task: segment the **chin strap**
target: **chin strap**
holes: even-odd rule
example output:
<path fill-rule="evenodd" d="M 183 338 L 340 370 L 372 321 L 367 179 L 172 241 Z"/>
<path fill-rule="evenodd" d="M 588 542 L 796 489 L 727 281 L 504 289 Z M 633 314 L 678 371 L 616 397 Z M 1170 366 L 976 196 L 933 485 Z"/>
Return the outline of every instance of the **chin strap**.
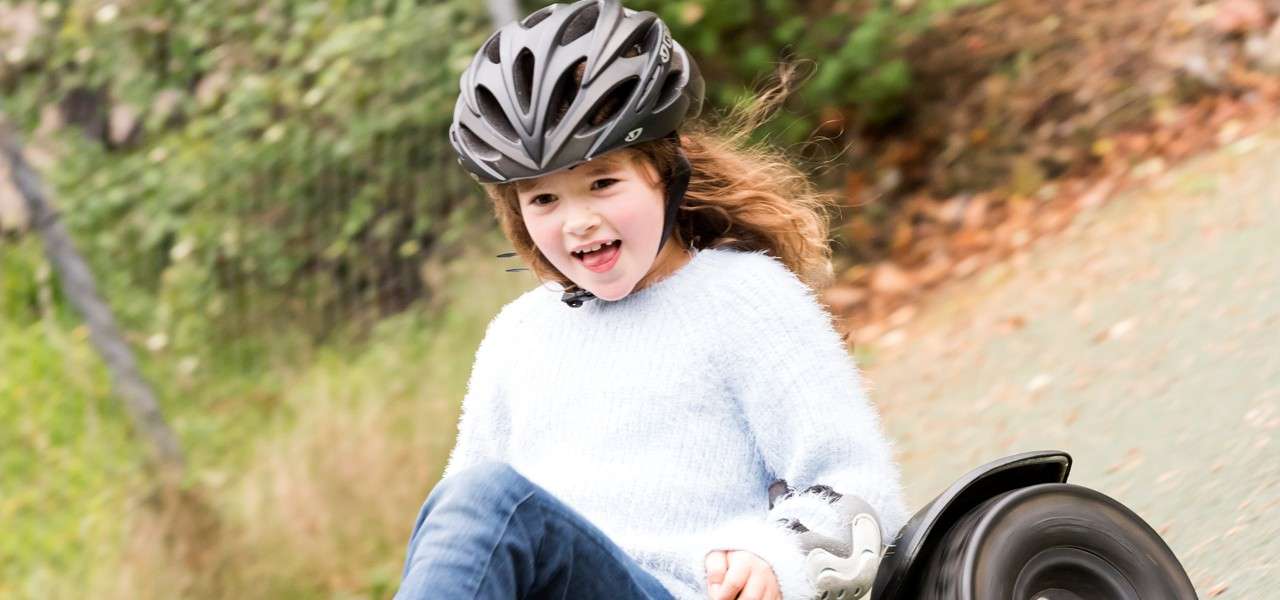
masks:
<path fill-rule="evenodd" d="M 585 301 L 594 299 L 595 295 L 585 289 L 576 288 L 572 290 L 567 290 L 562 293 L 561 301 L 570 307 L 575 308 L 581 307 Z"/>
<path fill-rule="evenodd" d="M 679 137 L 675 131 L 666 137 L 675 143 L 676 147 L 675 165 L 666 182 L 666 201 L 664 226 L 660 240 L 658 251 L 659 255 L 674 227 L 679 207 L 687 190 L 691 174 L 691 165 L 680 144 Z M 580 288 L 571 289 L 562 293 L 561 301 L 570 307 L 575 308 L 581 307 L 585 301 L 596 298 L 591 292 Z"/>
<path fill-rule="evenodd" d="M 666 193 L 667 203 L 666 207 L 664 227 L 660 240 L 658 254 L 660 255 L 663 246 L 669 237 L 674 227 L 679 208 L 685 197 L 691 176 L 691 165 L 681 146 L 678 135 L 673 132 L 669 137 L 675 144 L 675 163 L 671 175 L 667 178 Z"/>

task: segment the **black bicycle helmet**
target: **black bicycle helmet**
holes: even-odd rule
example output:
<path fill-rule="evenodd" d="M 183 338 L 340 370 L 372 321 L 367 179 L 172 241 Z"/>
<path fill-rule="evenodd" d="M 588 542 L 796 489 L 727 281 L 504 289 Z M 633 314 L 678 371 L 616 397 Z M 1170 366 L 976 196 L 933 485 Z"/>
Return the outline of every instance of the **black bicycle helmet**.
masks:
<path fill-rule="evenodd" d="M 462 165 L 482 182 L 493 183 L 532 178 L 583 162 L 615 149 L 671 135 L 686 118 L 698 115 L 705 87 L 694 60 L 670 36 L 667 26 L 652 12 L 627 10 L 616 0 L 581 0 L 572 4 L 552 4 L 500 29 L 487 40 L 463 74 L 449 137 Z"/>

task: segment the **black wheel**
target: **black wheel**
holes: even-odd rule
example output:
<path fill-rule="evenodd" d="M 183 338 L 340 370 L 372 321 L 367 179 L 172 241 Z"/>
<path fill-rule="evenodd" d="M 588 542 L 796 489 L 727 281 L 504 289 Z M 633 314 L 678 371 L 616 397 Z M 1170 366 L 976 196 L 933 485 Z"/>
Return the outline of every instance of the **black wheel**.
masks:
<path fill-rule="evenodd" d="M 1163 540 L 1141 518 L 1116 501 L 1096 491 L 1076 485 L 1055 483 L 1036 485 L 1001 494 L 970 511 L 948 531 L 924 565 L 920 599 L 933 600 L 1196 600 L 1195 590 L 1181 565 Z"/>

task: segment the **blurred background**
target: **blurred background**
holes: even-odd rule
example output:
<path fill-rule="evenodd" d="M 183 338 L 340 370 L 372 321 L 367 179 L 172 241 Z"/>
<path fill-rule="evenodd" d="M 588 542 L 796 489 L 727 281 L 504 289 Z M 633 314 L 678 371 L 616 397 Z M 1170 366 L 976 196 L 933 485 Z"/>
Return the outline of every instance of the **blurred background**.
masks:
<path fill-rule="evenodd" d="M 0 166 L 0 598 L 387 598 L 394 592 L 415 512 L 444 465 L 475 347 L 496 309 L 537 282 L 493 255 L 507 250 L 479 189 L 455 162 L 446 137 L 461 71 L 504 14 L 526 14 L 542 3 L 459 0 L 0 1 L 0 137 L 9 153 Z M 684 0 L 627 2 L 658 13 L 699 62 L 707 81 L 710 120 L 751 99 L 782 63 L 798 66 L 803 82 L 756 139 L 783 148 L 838 200 L 832 215 L 837 278 L 822 294 L 866 372 L 902 459 L 914 509 L 971 466 L 1020 448 L 1059 447 L 1077 454 L 1079 476 L 1146 515 L 1184 560 L 1203 597 L 1258 598 L 1275 570 L 1280 446 L 1270 445 L 1280 421 L 1280 267 L 1276 263 L 1275 114 L 1280 104 L 1280 3 L 1275 0 Z"/>

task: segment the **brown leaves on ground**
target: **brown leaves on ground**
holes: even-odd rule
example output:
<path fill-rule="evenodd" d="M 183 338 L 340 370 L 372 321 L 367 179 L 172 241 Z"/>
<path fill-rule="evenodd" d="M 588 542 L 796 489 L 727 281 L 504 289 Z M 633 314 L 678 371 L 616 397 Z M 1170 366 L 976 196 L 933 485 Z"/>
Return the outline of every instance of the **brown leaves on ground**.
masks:
<path fill-rule="evenodd" d="M 1044 181 L 1080 172 L 1095 162 L 1095 140 L 1160 119 L 1161 108 L 1191 102 L 1205 95 L 1224 92 L 1238 95 L 1256 87 L 1255 71 L 1266 69 L 1262 60 L 1280 3 L 1268 7 L 1260 0 L 1222 0 L 1205 4 L 1188 0 L 1115 1 L 1109 0 L 1003 0 L 959 11 L 919 35 L 905 50 L 915 78 L 905 124 L 877 147 L 877 166 L 897 169 L 904 185 L 923 184 L 932 194 L 945 195 L 960 190 L 1005 187 L 1026 196 L 1034 193 Z"/>
<path fill-rule="evenodd" d="M 823 296 L 854 344 L 874 341 L 897 326 L 888 319 L 902 308 L 914 305 L 929 289 L 1025 251 L 1039 239 L 1063 230 L 1080 211 L 1098 207 L 1123 188 L 1164 172 L 1173 163 L 1243 137 L 1277 116 L 1280 92 L 1280 0 L 1223 0 L 1203 4 L 1186 0 L 1158 0 L 1150 2 L 1005 0 L 956 12 L 920 35 L 908 48 L 909 61 L 919 80 L 906 123 L 872 145 L 874 168 L 845 177 L 847 219 L 835 232 L 856 264 L 846 267 Z"/>
<path fill-rule="evenodd" d="M 1240 34 L 1263 29 L 1266 25 L 1269 19 L 1268 11 L 1260 0 L 1222 0 L 1213 5 L 1212 27 L 1218 32 L 1224 34 Z"/>

